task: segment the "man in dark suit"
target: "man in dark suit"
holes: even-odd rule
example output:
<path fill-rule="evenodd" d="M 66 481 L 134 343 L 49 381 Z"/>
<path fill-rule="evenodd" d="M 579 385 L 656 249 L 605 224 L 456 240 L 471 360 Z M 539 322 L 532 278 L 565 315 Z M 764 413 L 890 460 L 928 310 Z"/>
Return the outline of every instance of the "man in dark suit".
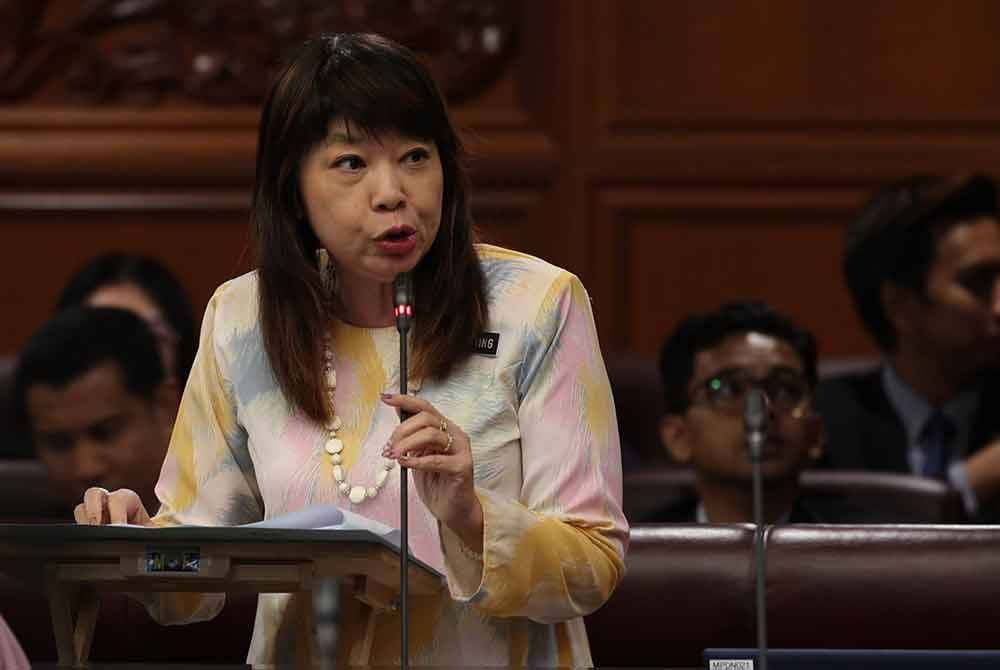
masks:
<path fill-rule="evenodd" d="M 848 238 L 844 262 L 847 283 L 860 318 L 883 352 L 883 364 L 874 370 L 825 380 L 817 390 L 817 405 L 825 421 L 828 441 L 823 464 L 832 468 L 914 473 L 949 481 L 961 494 L 968 515 L 981 519 L 995 518 L 1000 484 L 1000 260 L 1000 227 L 995 184 L 989 177 L 978 175 L 969 177 L 915 176 L 880 190 L 863 209 Z"/>
<path fill-rule="evenodd" d="M 743 428 L 743 411 L 748 390 L 760 387 L 767 396 L 770 415 L 768 441 L 763 449 L 764 511 L 768 522 L 818 522 L 825 519 L 801 499 L 798 479 L 802 470 L 819 456 L 822 437 L 822 420 L 813 410 L 813 393 L 817 377 L 817 354 L 814 336 L 765 304 L 757 302 L 728 303 L 714 312 L 689 316 L 678 325 L 661 350 L 660 368 L 665 394 L 666 412 L 661 424 L 661 440 L 676 461 L 693 469 L 697 495 L 668 505 L 650 514 L 647 521 L 702 522 L 752 522 L 752 469 Z"/>

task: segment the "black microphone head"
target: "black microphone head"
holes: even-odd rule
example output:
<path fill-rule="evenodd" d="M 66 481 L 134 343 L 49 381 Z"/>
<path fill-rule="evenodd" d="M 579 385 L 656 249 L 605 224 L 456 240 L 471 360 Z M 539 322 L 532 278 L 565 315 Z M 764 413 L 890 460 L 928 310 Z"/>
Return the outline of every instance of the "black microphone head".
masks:
<path fill-rule="evenodd" d="M 408 305 L 412 307 L 413 301 L 413 290 L 411 274 L 407 271 L 399 274 L 395 277 L 394 284 L 394 306 L 398 307 L 402 305 Z"/>
<path fill-rule="evenodd" d="M 744 409 L 744 425 L 747 432 L 762 432 L 767 430 L 769 418 L 768 401 L 765 392 L 758 388 L 751 388 L 746 397 Z"/>

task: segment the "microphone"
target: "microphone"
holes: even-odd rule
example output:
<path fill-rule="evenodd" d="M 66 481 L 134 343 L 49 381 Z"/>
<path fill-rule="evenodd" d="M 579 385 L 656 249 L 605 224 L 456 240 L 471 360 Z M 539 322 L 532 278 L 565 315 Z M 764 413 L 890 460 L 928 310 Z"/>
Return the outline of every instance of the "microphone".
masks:
<path fill-rule="evenodd" d="M 761 451 L 766 443 L 769 424 L 769 413 L 768 400 L 763 390 L 754 388 L 749 391 L 745 400 L 744 415 L 744 425 L 751 461 L 757 463 L 761 460 Z"/>
<path fill-rule="evenodd" d="M 413 313 L 413 287 L 411 274 L 408 271 L 397 275 L 394 281 L 394 315 L 396 319 L 397 329 L 402 336 L 409 330 L 410 323 Z"/>
<path fill-rule="evenodd" d="M 755 565 L 756 571 L 755 598 L 755 610 L 757 637 L 758 669 L 767 670 L 766 595 L 765 575 L 766 571 L 766 558 L 764 550 L 764 523 L 763 490 L 761 467 L 762 450 L 767 441 L 769 422 L 769 410 L 767 395 L 760 388 L 752 388 L 748 393 L 745 400 L 743 418 L 745 435 L 750 456 L 752 472 L 753 512 L 755 527 Z"/>
<path fill-rule="evenodd" d="M 409 647 L 408 640 L 409 620 L 408 597 L 408 570 L 409 554 L 408 531 L 408 468 L 400 464 L 400 540 L 401 550 L 400 573 L 400 612 L 401 616 L 400 661 L 401 670 L 407 670 L 409 666 Z M 397 275 L 394 281 L 394 313 L 399 339 L 400 356 L 399 371 L 400 395 L 407 395 L 407 378 L 408 368 L 407 357 L 408 333 L 413 313 L 413 286 L 410 272 L 405 272 Z M 400 409 L 399 418 L 401 422 L 407 419 L 409 414 Z"/>

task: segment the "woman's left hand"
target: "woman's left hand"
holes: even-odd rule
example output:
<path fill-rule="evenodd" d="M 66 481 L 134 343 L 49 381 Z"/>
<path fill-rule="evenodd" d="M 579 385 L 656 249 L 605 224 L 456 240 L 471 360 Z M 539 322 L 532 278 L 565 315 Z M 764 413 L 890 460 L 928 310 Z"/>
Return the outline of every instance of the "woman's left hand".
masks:
<path fill-rule="evenodd" d="M 434 516 L 458 535 L 466 546 L 477 552 L 482 551 L 483 535 L 483 511 L 474 489 L 472 453 L 469 438 L 463 430 L 444 416 L 427 400 L 407 395 L 387 394 L 383 396 L 384 403 L 411 414 L 394 431 L 383 455 L 396 460 L 403 466 L 411 469 L 419 496 Z"/>

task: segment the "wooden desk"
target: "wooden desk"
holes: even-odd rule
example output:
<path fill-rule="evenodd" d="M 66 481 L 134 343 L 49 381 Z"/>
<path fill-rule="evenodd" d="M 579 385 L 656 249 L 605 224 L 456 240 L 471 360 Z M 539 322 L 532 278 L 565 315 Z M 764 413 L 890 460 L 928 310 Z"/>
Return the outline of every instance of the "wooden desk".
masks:
<path fill-rule="evenodd" d="M 375 615 L 397 606 L 400 555 L 396 546 L 384 537 L 366 530 L 306 530 L 229 527 L 189 527 L 155 528 L 105 526 L 0 524 L 0 572 L 38 585 L 48 593 L 60 666 L 86 666 L 99 609 L 98 591 L 142 592 L 230 592 L 285 593 L 311 590 L 320 579 L 337 578 L 365 605 L 369 634 L 351 643 L 351 665 L 366 665 L 370 655 Z M 425 564 L 411 558 L 408 575 L 411 595 L 433 595 L 443 586 L 442 576 Z"/>

